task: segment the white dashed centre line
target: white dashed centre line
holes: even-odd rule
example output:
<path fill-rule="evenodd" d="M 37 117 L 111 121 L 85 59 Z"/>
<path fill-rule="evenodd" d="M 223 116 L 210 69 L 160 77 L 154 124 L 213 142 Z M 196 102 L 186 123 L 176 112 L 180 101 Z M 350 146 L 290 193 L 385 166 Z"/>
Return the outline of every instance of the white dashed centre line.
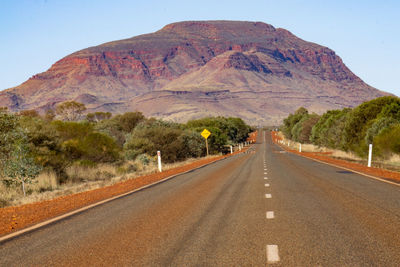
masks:
<path fill-rule="evenodd" d="M 268 172 L 264 172 L 264 175 L 268 174 L 266 173 Z"/>
<path fill-rule="evenodd" d="M 269 179 L 267 178 L 269 177 L 264 177 L 265 180 Z"/>
<path fill-rule="evenodd" d="M 274 211 L 267 211 L 266 214 L 266 218 L 269 219 L 273 219 L 274 217 Z"/>
<path fill-rule="evenodd" d="M 265 194 L 265 198 L 272 198 L 272 195 L 270 194 Z"/>
<path fill-rule="evenodd" d="M 278 246 L 276 245 L 267 245 L 267 249 L 266 247 L 267 253 L 267 257 L 268 263 L 275 263 L 280 261 L 279 253 L 278 250 Z"/>
<path fill-rule="evenodd" d="M 266 182 L 265 187 L 269 187 L 271 185 L 267 183 Z"/>

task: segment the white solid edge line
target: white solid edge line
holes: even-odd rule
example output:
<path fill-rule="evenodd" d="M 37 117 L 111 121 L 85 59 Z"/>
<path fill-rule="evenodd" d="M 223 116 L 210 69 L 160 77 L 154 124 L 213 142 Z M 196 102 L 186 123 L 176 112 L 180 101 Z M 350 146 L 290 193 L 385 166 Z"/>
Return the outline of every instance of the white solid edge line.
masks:
<path fill-rule="evenodd" d="M 286 151 L 289 152 L 295 155 L 310 159 L 311 160 L 321 163 L 334 167 L 345 170 L 353 172 L 366 177 L 383 182 L 397 186 L 400 186 L 400 184 L 380 178 L 370 175 L 360 172 L 344 167 L 329 163 L 316 159 L 303 155 L 299 155 L 290 151 Z"/>
<path fill-rule="evenodd" d="M 272 198 L 272 195 L 270 194 L 265 194 L 265 198 Z"/>
<path fill-rule="evenodd" d="M 274 211 L 267 211 L 266 214 L 266 218 L 269 219 L 273 219 L 274 217 Z"/>
<path fill-rule="evenodd" d="M 267 257 L 268 263 L 275 263 L 280 261 L 279 253 L 278 250 L 278 246 L 276 245 L 267 245 L 266 249 L 267 251 Z"/>
<path fill-rule="evenodd" d="M 0 243 L 7 240 L 18 236 L 31 231 L 35 230 L 52 223 L 63 219 L 72 216 L 81 212 L 103 204 L 128 195 L 155 185 L 163 182 L 173 178 L 177 176 L 182 175 L 201 168 L 214 163 L 224 160 L 230 157 L 226 157 L 209 163 L 207 163 L 190 170 L 170 176 L 155 182 L 133 190 L 98 202 L 92 204 L 78 209 L 56 217 L 23 229 L 17 231 L 4 236 L 0 237 Z M 238 154 L 245 153 L 242 152 Z"/>

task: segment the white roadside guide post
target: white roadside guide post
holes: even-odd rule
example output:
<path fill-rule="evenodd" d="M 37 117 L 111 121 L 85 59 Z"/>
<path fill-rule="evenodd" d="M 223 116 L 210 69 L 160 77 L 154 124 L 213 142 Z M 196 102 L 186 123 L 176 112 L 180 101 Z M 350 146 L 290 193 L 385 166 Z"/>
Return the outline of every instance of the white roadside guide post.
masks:
<path fill-rule="evenodd" d="M 372 155 L 372 144 L 369 144 L 369 148 L 368 161 L 368 167 L 371 167 Z"/>
<path fill-rule="evenodd" d="M 302 151 L 302 144 L 300 142 L 299 149 L 300 154 Z"/>
<path fill-rule="evenodd" d="M 233 154 L 233 148 L 231 144 L 230 147 L 231 154 Z"/>
<path fill-rule="evenodd" d="M 161 152 L 159 151 L 157 151 L 158 163 L 158 168 L 159 172 L 162 172 L 161 156 Z"/>

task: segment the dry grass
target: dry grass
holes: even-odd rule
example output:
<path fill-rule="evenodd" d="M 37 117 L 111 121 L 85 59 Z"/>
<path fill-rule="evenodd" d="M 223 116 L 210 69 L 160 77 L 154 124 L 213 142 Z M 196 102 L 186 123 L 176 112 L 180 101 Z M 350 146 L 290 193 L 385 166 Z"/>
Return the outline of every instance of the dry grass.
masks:
<path fill-rule="evenodd" d="M 13 186 L 9 187 L 6 187 L 1 181 L 0 186 L 0 207 L 4 207 L 10 205 L 13 201 L 15 199 L 20 197 L 21 193 L 17 188 Z"/>
<path fill-rule="evenodd" d="M 59 196 L 77 193 L 95 189 L 114 184 L 127 179 L 133 179 L 137 177 L 157 172 L 158 168 L 156 158 L 149 158 L 149 162 L 144 162 L 138 159 L 134 161 L 127 161 L 121 166 L 116 166 L 109 164 L 99 164 L 95 167 L 87 167 L 76 164 L 69 167 L 66 171 L 69 178 L 67 183 L 60 185 L 57 184 L 57 178 L 55 173 L 46 171 L 42 173 L 36 178 L 34 183 L 27 185 L 27 196 L 23 198 L 22 190 L 17 186 L 6 187 L 3 183 L 0 182 L 0 207 L 9 206 L 13 206 L 36 202 L 46 200 L 52 199 Z M 163 164 L 163 171 L 191 163 L 199 159 L 188 159 L 184 161 L 170 164 Z M 218 156 L 209 156 L 210 159 Z"/>
<path fill-rule="evenodd" d="M 51 191 L 57 189 L 58 185 L 57 181 L 57 177 L 55 173 L 51 171 L 45 171 L 40 174 L 36 179 L 37 182 L 32 184 L 28 185 L 28 189 L 30 189 L 37 192 Z"/>
<path fill-rule="evenodd" d="M 362 162 L 360 161 L 365 161 L 365 160 L 359 157 L 353 153 L 349 152 L 341 151 L 343 150 L 338 150 L 330 149 L 331 153 L 332 152 L 331 156 L 336 158 L 345 159 L 353 161 L 357 161 Z"/>
<path fill-rule="evenodd" d="M 111 178 L 115 176 L 117 172 L 115 167 L 109 164 L 100 164 L 95 167 L 90 167 L 82 166 L 75 164 L 66 169 L 66 172 L 69 178 L 69 183 L 75 183 L 93 181 L 106 180 Z"/>
<path fill-rule="evenodd" d="M 395 166 L 399 166 L 400 168 L 400 155 L 395 154 L 393 155 L 387 160 L 385 161 L 388 163 Z"/>
<path fill-rule="evenodd" d="M 302 144 L 302 152 L 318 152 L 329 153 L 330 156 L 334 158 L 342 159 L 350 161 L 354 161 L 359 163 L 366 164 L 367 160 L 360 157 L 353 153 L 340 150 L 323 147 L 319 147 L 312 144 Z M 387 159 L 376 159 L 373 155 L 372 161 L 372 165 L 376 167 L 397 171 L 400 171 L 400 155 L 393 154 Z M 284 141 L 284 145 L 294 150 L 299 150 L 299 143 L 289 140 L 285 138 L 282 132 L 279 132 L 278 135 Z"/>
<path fill-rule="evenodd" d="M 325 147 L 321 147 L 311 144 L 302 144 L 302 152 L 315 152 L 330 153 L 330 156 L 337 158 L 354 161 L 364 161 L 364 160 L 353 153 L 340 150 L 327 148 Z M 286 139 L 282 133 L 281 133 L 280 137 L 284 140 L 286 148 L 287 147 L 289 147 L 294 150 L 299 150 L 300 144 L 301 143 L 296 142 Z"/>

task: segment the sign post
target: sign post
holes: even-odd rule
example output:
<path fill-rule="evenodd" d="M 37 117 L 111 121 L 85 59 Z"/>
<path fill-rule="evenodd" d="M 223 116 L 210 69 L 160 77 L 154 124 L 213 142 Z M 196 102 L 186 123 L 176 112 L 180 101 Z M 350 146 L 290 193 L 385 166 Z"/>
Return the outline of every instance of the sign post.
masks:
<path fill-rule="evenodd" d="M 204 129 L 201 134 L 205 139 L 206 143 L 206 146 L 207 156 L 209 155 L 208 142 L 207 140 L 211 133 L 206 129 Z"/>

